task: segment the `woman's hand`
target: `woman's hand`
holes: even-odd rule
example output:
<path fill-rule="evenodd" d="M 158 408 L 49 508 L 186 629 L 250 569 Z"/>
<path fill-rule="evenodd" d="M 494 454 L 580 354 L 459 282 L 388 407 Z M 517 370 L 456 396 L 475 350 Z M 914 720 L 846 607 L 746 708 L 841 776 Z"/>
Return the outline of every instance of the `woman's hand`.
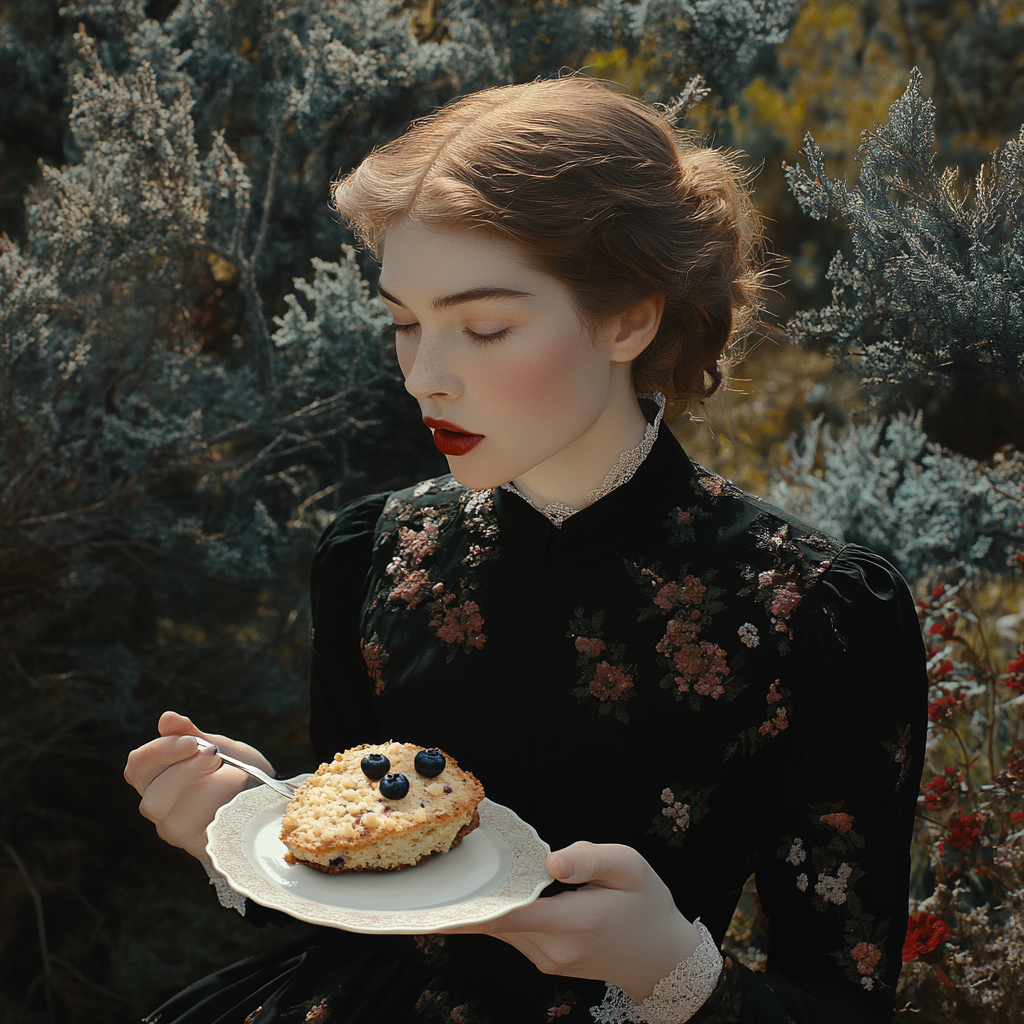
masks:
<path fill-rule="evenodd" d="M 229 801 L 248 785 L 249 777 L 238 769 L 225 765 L 213 751 L 198 751 L 198 745 L 190 736 L 198 735 L 217 745 L 224 753 L 255 765 L 273 776 L 275 770 L 256 748 L 221 735 L 202 732 L 186 717 L 166 711 L 158 722 L 159 737 L 130 752 L 124 774 L 126 779 L 141 795 L 140 813 L 155 823 L 159 835 L 165 842 L 184 849 L 210 868 L 210 864 L 206 849 L 206 830 L 218 808 Z"/>
<path fill-rule="evenodd" d="M 588 883 L 580 889 L 539 900 L 493 921 L 454 930 L 450 932 L 490 934 L 516 947 L 544 973 L 607 981 L 619 986 L 638 1004 L 651 995 L 658 982 L 672 972 L 679 963 L 690 956 L 700 941 L 700 932 L 676 909 L 671 893 L 647 861 L 635 849 L 622 845 L 579 842 L 548 855 L 546 868 L 554 878 L 570 883 Z"/>

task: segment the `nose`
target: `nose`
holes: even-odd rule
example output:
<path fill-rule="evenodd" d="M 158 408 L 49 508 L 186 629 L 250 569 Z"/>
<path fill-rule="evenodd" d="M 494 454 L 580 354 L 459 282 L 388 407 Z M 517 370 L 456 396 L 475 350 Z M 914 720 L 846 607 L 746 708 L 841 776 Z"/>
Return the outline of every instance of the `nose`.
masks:
<path fill-rule="evenodd" d="M 408 343 L 400 339 L 398 346 L 399 363 L 405 378 L 406 391 L 419 400 L 437 397 L 455 398 L 461 394 L 461 381 L 442 339 L 421 329 L 419 338 Z"/>

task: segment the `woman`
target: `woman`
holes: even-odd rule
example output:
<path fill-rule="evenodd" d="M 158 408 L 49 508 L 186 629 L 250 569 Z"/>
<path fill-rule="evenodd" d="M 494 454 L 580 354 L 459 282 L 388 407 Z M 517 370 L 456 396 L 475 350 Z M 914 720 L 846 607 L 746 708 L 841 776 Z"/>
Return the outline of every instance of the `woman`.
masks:
<path fill-rule="evenodd" d="M 695 147 L 646 106 L 581 77 L 487 90 L 449 105 L 370 157 L 334 189 L 337 209 L 383 266 L 378 291 L 393 316 L 399 365 L 452 475 L 348 504 L 321 538 L 313 564 L 312 739 L 322 761 L 350 745 L 392 737 L 450 750 L 553 846 L 547 867 L 564 890 L 492 922 L 448 936 L 375 938 L 327 931 L 313 947 L 244 962 L 195 985 L 161 1009 L 159 1021 L 493 1021 L 614 1020 L 857 1023 L 890 1019 L 907 916 L 909 849 L 926 729 L 925 653 L 912 598 L 899 573 L 871 551 L 835 541 L 690 462 L 660 419 L 710 395 L 721 381 L 719 358 L 755 300 L 757 224 L 734 165 L 720 152 Z M 205 824 L 246 782 L 181 734 L 198 732 L 187 718 L 165 714 L 158 739 L 132 754 L 126 773 L 163 838 L 205 859 Z M 751 872 L 771 927 L 768 972 L 756 974 L 717 952 L 741 891 Z M 216 736 L 223 749 L 267 765 L 256 751 Z"/>

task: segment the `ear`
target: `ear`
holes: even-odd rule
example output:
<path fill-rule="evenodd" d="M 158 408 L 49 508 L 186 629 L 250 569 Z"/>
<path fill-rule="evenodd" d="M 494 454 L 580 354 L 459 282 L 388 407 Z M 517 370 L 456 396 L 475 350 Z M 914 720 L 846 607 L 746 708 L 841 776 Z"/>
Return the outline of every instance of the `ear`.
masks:
<path fill-rule="evenodd" d="M 616 362 L 631 362 L 652 342 L 659 328 L 665 305 L 665 295 L 656 293 L 622 313 L 616 318 L 618 329 L 612 344 L 611 361 Z"/>

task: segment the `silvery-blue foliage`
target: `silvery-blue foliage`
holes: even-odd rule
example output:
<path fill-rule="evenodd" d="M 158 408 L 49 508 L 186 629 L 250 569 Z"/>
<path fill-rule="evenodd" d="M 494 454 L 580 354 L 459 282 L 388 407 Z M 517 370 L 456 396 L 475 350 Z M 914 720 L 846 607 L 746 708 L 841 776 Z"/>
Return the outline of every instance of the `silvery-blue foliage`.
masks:
<path fill-rule="evenodd" d="M 766 498 L 844 541 L 862 544 L 886 555 L 912 583 L 947 573 L 973 580 L 1020 569 L 1015 555 L 1024 545 L 1021 524 L 1024 513 L 1024 454 L 999 455 L 987 466 L 928 441 L 918 414 L 901 414 L 887 422 L 877 417 L 836 430 L 815 419 L 803 437 L 789 441 L 790 465 L 772 485 Z"/>
<path fill-rule="evenodd" d="M 827 273 L 833 284 L 833 303 L 825 308 L 799 313 L 787 326 L 794 343 L 822 340 L 841 366 L 852 367 L 866 385 L 901 385 L 910 382 L 942 383 L 1003 380 L 1024 384 L 1024 130 L 992 154 L 989 164 L 978 173 L 970 196 L 957 191 L 957 169 L 938 170 L 933 159 L 935 129 L 933 104 L 921 92 L 921 75 L 915 68 L 906 92 L 890 109 L 889 123 L 863 133 L 858 181 L 854 188 L 826 173 L 823 154 L 808 134 L 805 143 L 806 168 L 786 168 L 790 187 L 804 211 L 819 221 L 834 211 L 850 225 L 850 256 L 837 253 Z"/>
<path fill-rule="evenodd" d="M 750 81 L 753 66 L 766 49 L 783 42 L 798 13 L 801 0 L 594 0 L 582 3 L 536 3 L 508 4 L 502 0 L 454 0 L 451 6 L 474 11 L 493 26 L 494 36 L 503 39 L 512 63 L 530 74 L 555 74 L 571 54 L 581 62 L 590 51 L 613 51 L 621 48 L 648 59 L 652 79 L 679 84 L 700 73 L 715 93 L 727 102 Z"/>

